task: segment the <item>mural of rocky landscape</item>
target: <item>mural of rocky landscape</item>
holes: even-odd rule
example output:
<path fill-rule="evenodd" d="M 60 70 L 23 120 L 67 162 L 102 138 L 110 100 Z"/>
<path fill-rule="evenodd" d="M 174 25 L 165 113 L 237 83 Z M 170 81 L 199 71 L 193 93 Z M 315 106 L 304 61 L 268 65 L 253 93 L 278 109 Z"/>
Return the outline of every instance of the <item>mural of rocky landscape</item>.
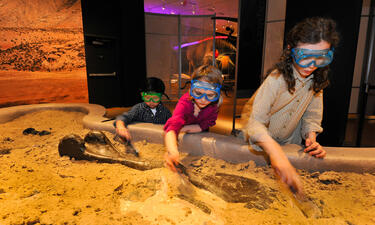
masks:
<path fill-rule="evenodd" d="M 0 0 L 0 107 L 4 107 L 25 104 L 32 104 L 50 102 L 88 102 L 84 45 L 82 23 L 81 4 L 80 0 L 56 0 L 52 1 L 38 0 L 29 1 L 15 0 Z"/>

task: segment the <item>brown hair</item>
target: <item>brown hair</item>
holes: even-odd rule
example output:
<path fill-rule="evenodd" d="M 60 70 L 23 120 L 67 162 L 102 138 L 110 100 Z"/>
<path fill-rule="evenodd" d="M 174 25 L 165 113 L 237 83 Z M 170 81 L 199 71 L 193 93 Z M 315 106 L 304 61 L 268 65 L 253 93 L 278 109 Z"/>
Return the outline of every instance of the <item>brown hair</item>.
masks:
<path fill-rule="evenodd" d="M 339 42 L 339 35 L 336 29 L 336 23 L 331 19 L 319 17 L 311 17 L 313 18 L 308 18 L 295 25 L 288 33 L 286 37 L 286 42 L 287 48 L 284 49 L 279 62 L 274 65 L 271 69 L 267 71 L 267 76 L 275 69 L 282 74 L 288 86 L 288 90 L 290 93 L 294 93 L 295 81 L 293 74 L 293 61 L 291 53 L 291 49 L 295 48 L 299 44 L 315 44 L 321 41 L 325 41 L 331 44 L 331 47 L 336 47 Z M 316 94 L 317 93 L 328 86 L 329 84 L 328 74 L 329 70 L 329 66 L 326 66 L 322 68 L 317 68 L 314 72 L 313 84 L 312 88 Z"/>
<path fill-rule="evenodd" d="M 199 67 L 198 67 L 193 73 L 191 77 L 192 81 L 194 79 L 204 81 L 211 83 L 214 83 L 222 85 L 223 81 L 222 77 L 222 73 L 219 69 L 212 65 L 203 65 Z"/>

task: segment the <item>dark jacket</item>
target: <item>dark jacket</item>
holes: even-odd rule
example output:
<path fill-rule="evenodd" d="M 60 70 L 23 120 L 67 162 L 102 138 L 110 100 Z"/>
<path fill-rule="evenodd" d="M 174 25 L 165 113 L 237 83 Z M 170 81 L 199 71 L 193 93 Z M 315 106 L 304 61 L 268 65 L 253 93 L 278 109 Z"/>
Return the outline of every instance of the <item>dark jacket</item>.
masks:
<path fill-rule="evenodd" d="M 159 105 L 156 108 L 156 113 L 154 117 L 154 115 L 151 110 L 151 109 L 146 103 L 142 102 L 135 105 L 128 111 L 116 117 L 116 119 L 114 123 L 114 127 L 115 125 L 117 120 L 121 120 L 126 124 L 124 125 L 128 125 L 135 122 L 142 122 L 158 124 L 165 124 L 166 122 L 171 116 L 172 115 L 169 109 L 164 106 L 160 101 Z"/>

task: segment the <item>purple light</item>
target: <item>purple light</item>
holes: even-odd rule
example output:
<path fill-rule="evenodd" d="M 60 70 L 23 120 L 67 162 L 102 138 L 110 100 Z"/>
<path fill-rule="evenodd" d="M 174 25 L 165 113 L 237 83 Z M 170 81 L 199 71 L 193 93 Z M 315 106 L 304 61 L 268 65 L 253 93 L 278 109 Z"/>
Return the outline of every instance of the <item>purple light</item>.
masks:
<path fill-rule="evenodd" d="M 144 12 L 153 13 L 164 14 L 185 15 L 194 15 L 199 14 L 199 11 L 197 6 L 195 2 L 191 1 L 184 0 L 178 1 L 169 2 L 167 3 L 163 1 L 159 2 L 151 1 L 144 0 Z"/>
<path fill-rule="evenodd" d="M 210 37 L 200 40 L 192 42 L 186 43 L 181 45 L 181 49 L 182 48 L 189 46 L 198 44 L 208 40 L 212 40 L 213 38 L 214 37 Z M 216 36 L 215 39 L 226 39 L 229 37 L 225 36 Z M 178 48 L 178 46 L 176 46 L 175 45 L 174 50 L 177 50 Z"/>

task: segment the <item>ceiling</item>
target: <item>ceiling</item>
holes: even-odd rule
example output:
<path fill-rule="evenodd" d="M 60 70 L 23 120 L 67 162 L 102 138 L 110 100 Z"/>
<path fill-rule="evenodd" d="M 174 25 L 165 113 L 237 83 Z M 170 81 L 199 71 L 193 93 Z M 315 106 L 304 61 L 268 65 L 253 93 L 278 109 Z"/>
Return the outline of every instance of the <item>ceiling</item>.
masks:
<path fill-rule="evenodd" d="M 211 15 L 216 14 L 216 17 L 221 17 L 238 18 L 238 4 L 239 0 L 144 0 L 144 11 L 146 12 L 166 14 L 179 15 Z M 216 19 L 216 31 L 223 34 L 228 34 L 232 31 L 232 36 L 237 36 L 237 22 L 234 22 L 227 19 Z"/>

